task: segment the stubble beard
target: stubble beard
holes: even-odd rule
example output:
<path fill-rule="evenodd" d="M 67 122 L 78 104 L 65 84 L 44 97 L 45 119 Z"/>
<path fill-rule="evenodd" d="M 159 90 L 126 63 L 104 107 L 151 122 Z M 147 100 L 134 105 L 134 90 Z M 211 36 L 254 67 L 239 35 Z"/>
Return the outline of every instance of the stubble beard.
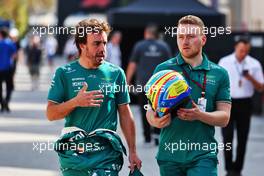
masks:
<path fill-rule="evenodd" d="M 89 50 L 90 49 L 86 48 L 86 58 L 91 62 L 94 67 L 99 67 L 104 61 L 104 59 L 99 59 L 101 58 L 96 57 L 96 54 L 94 55 L 89 54 Z"/>
<path fill-rule="evenodd" d="M 200 51 L 198 50 L 196 51 L 194 51 L 190 53 L 185 53 L 183 52 L 181 53 L 183 57 L 191 59 L 192 58 L 197 57 L 195 56 L 199 55 Z"/>

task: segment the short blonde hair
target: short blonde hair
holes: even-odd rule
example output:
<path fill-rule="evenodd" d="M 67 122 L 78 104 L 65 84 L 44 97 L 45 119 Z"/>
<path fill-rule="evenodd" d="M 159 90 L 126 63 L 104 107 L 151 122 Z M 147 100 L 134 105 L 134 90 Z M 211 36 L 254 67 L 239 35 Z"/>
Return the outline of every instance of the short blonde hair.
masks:
<path fill-rule="evenodd" d="M 198 17 L 193 15 L 189 15 L 182 17 L 178 22 L 178 28 L 180 24 L 185 24 L 196 25 L 200 28 L 201 32 L 201 34 L 203 34 L 203 30 L 205 26 L 203 21 Z"/>
<path fill-rule="evenodd" d="M 95 19 L 86 19 L 81 21 L 77 24 L 76 28 L 75 43 L 77 48 L 79 52 L 80 55 L 81 53 L 81 49 L 79 45 L 82 44 L 86 44 L 87 40 L 87 35 L 90 31 L 90 33 L 97 33 L 106 32 L 107 36 L 111 31 L 112 30 L 110 26 L 107 22 L 100 22 L 99 20 Z M 89 32 L 87 32 L 88 30 Z M 84 33 L 85 32 L 87 33 Z"/>
<path fill-rule="evenodd" d="M 197 25 L 202 28 L 205 26 L 203 21 L 198 17 L 193 15 L 188 15 L 183 17 L 178 21 L 178 25 L 181 24 L 190 24 Z"/>

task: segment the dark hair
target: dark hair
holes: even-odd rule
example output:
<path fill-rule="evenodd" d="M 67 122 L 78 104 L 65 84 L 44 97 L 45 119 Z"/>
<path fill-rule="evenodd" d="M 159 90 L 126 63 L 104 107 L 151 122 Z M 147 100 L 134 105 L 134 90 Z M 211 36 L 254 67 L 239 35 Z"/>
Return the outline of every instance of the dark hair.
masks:
<path fill-rule="evenodd" d="M 76 28 L 75 43 L 78 50 L 79 54 L 81 54 L 81 49 L 79 45 L 82 44 L 86 44 L 87 40 L 87 35 L 90 33 L 97 33 L 106 32 L 107 36 L 110 32 L 111 30 L 111 28 L 107 22 L 101 22 L 96 19 L 86 19 L 81 21 L 77 24 Z"/>
<path fill-rule="evenodd" d="M 158 38 L 158 26 L 154 23 L 150 23 L 145 27 L 145 31 L 146 31 L 151 34 L 156 38 Z"/>
<path fill-rule="evenodd" d="M 4 27 L 2 28 L 0 28 L 0 33 L 3 38 L 7 38 L 9 34 L 8 31 L 8 29 Z"/>
<path fill-rule="evenodd" d="M 246 35 L 244 36 L 239 36 L 238 39 L 235 40 L 235 45 L 239 44 L 240 43 L 246 44 L 250 44 L 250 36 Z"/>

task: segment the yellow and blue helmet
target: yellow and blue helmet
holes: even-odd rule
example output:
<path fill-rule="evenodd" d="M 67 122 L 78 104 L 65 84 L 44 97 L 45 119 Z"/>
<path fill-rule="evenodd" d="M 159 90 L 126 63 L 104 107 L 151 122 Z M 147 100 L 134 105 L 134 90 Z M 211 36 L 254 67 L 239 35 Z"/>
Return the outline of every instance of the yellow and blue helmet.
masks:
<path fill-rule="evenodd" d="M 173 110 L 177 109 L 180 107 L 185 107 L 191 99 L 191 89 L 186 81 L 183 76 L 179 73 L 173 70 L 164 70 L 158 72 L 151 77 L 145 86 L 145 90 L 147 98 L 153 110 L 157 112 L 159 117 L 161 117 L 170 112 Z"/>

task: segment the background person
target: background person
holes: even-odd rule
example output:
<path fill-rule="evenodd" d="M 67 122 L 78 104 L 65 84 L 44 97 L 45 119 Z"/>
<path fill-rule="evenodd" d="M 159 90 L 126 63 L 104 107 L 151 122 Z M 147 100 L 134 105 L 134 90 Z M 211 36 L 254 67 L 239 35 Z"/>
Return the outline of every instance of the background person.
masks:
<path fill-rule="evenodd" d="M 72 62 L 71 61 L 75 60 L 78 55 L 78 51 L 74 43 L 74 36 L 70 36 L 65 45 L 63 53 L 65 57 L 66 57 L 68 62 Z"/>
<path fill-rule="evenodd" d="M 29 43 L 25 51 L 26 51 L 27 57 L 27 61 L 26 61 L 29 71 L 31 78 L 31 89 L 34 90 L 38 89 L 39 87 L 39 78 L 41 61 L 42 55 L 42 51 L 41 47 L 40 38 L 39 36 L 31 36 Z"/>
<path fill-rule="evenodd" d="M 145 28 L 144 33 L 144 39 L 136 43 L 133 49 L 128 66 L 127 71 L 127 80 L 129 85 L 131 84 L 132 78 L 136 71 L 136 87 L 140 85 L 143 91 L 138 93 L 137 97 L 138 99 L 138 103 L 140 107 L 143 128 L 145 143 L 151 143 L 151 134 L 154 133 L 154 137 L 156 145 L 158 145 L 158 139 L 160 130 L 156 128 L 152 131 L 150 126 L 147 121 L 145 116 L 146 112 L 143 105 L 147 104 L 147 99 L 144 92 L 144 87 L 148 80 L 151 76 L 156 66 L 164 61 L 171 56 L 171 52 L 168 45 L 164 42 L 158 39 L 158 29 L 156 25 L 150 24 Z"/>
<path fill-rule="evenodd" d="M 231 54 L 219 60 L 219 65 L 223 67 L 227 70 L 230 77 L 230 83 L 231 89 L 230 89 L 232 101 L 232 105 L 230 121 L 226 128 L 222 128 L 223 139 L 225 144 L 229 143 L 233 144 L 233 139 L 235 128 L 237 132 L 237 144 L 236 157 L 237 158 L 233 159 L 233 145 L 230 150 L 224 150 L 225 164 L 225 168 L 227 172 L 227 176 L 240 176 L 243 168 L 244 160 L 246 152 L 246 148 L 250 126 L 250 121 L 252 113 L 252 97 L 254 93 L 254 89 L 259 91 L 263 91 L 263 85 L 264 81 L 263 76 L 263 71 L 260 62 L 256 59 L 248 55 L 250 50 L 250 46 L 249 39 L 245 37 L 241 37 L 235 44 L 235 51 Z"/>
<path fill-rule="evenodd" d="M 8 112 L 10 111 L 9 104 L 11 97 L 12 92 L 14 88 L 13 75 L 13 68 L 14 58 L 16 54 L 16 48 L 15 44 L 8 36 L 8 30 L 5 28 L 1 28 L 0 31 L 0 98 L 1 108 L 1 112 L 7 111 Z M 4 82 L 6 86 L 6 90 L 5 97 L 3 97 L 3 84 Z"/>
<path fill-rule="evenodd" d="M 108 44 L 107 45 L 107 55 L 106 60 L 111 63 L 120 67 L 122 67 L 122 58 L 121 60 L 122 54 L 120 49 L 120 45 L 122 38 L 122 33 L 119 31 L 114 31 L 112 35 Z"/>
<path fill-rule="evenodd" d="M 44 43 L 44 47 L 46 54 L 46 58 L 47 56 L 48 63 L 51 73 L 53 73 L 53 68 L 55 55 L 57 50 L 58 44 L 57 39 L 52 35 L 48 35 Z"/>

